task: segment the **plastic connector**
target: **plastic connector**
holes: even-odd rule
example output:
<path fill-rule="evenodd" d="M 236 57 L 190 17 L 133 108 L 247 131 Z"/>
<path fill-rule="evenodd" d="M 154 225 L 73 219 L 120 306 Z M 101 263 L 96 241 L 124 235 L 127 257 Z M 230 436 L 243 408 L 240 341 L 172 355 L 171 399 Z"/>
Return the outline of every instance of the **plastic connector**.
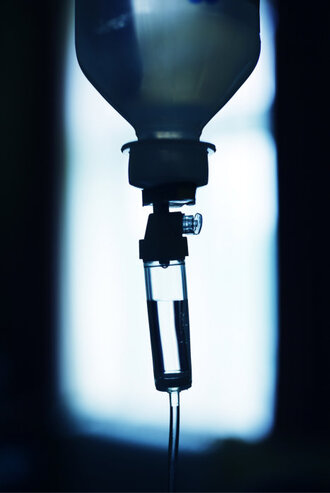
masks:
<path fill-rule="evenodd" d="M 193 216 L 194 215 L 183 215 L 182 222 L 182 228 L 183 234 L 191 234 L 198 235 L 200 232 L 202 227 L 203 221 L 202 215 L 198 213 Z"/>

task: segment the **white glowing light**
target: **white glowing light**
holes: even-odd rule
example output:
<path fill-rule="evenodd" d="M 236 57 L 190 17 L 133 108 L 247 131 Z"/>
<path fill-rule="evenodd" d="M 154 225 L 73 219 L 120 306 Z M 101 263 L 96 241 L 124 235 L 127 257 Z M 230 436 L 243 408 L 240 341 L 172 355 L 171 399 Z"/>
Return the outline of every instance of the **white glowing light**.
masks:
<path fill-rule="evenodd" d="M 210 158 L 210 178 L 208 186 L 199 190 L 197 197 L 198 211 L 204 214 L 204 224 L 201 236 L 189 239 L 190 256 L 186 259 L 193 370 L 193 387 L 182 395 L 182 447 L 202 447 L 212 439 L 231 436 L 254 439 L 268 432 L 272 424 L 275 380 L 276 338 L 276 304 L 275 241 L 277 217 L 276 184 L 276 152 L 272 137 L 263 125 L 274 94 L 274 58 L 272 17 L 267 2 L 262 2 L 261 16 L 262 50 L 260 61 L 254 73 L 233 99 L 206 128 L 203 138 L 216 144 L 218 152 Z M 129 186 L 127 179 L 127 157 L 120 153 L 120 145 L 135 139 L 134 130 L 102 98 L 84 77 L 76 62 L 73 39 L 69 40 L 66 99 L 68 166 L 63 216 L 61 284 L 62 310 L 61 388 L 66 405 L 88 430 L 120 438 L 167 446 L 168 420 L 167 396 L 154 390 L 143 269 L 138 256 L 138 239 L 143 237 L 148 213 L 141 205 L 141 192 Z M 147 3 L 135 1 L 136 8 Z"/>

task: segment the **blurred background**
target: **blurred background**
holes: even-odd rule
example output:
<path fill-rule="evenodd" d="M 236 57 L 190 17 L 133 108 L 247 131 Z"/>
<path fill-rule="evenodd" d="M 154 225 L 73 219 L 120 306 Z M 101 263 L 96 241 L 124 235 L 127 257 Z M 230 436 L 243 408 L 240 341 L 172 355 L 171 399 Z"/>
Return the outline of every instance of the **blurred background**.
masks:
<path fill-rule="evenodd" d="M 138 254 L 138 239 L 143 237 L 148 211 L 141 207 L 141 192 L 127 184 L 127 157 L 120 154 L 121 145 L 135 138 L 133 130 L 98 94 L 81 73 L 75 58 L 73 39 L 73 6 L 72 2 L 21 0 L 18 4 L 4 0 L 1 15 L 2 103 L 1 183 L 4 217 L 3 240 L 4 288 L 0 353 L 0 491 L 166 491 L 168 412 L 167 396 L 154 390 L 142 267 Z M 201 138 L 217 145 L 217 153 L 210 158 L 210 185 L 198 191 L 196 207 L 186 213 L 202 212 L 205 223 L 200 237 L 190 238 L 187 268 L 191 324 L 193 388 L 182 394 L 182 423 L 178 491 L 330 491 L 330 409 L 329 398 L 330 354 L 328 280 L 330 273 L 328 227 L 329 196 L 326 139 L 328 135 L 326 73 L 329 48 L 327 5 L 299 1 L 261 0 L 261 56 L 256 69 L 242 88 L 206 128 Z"/>

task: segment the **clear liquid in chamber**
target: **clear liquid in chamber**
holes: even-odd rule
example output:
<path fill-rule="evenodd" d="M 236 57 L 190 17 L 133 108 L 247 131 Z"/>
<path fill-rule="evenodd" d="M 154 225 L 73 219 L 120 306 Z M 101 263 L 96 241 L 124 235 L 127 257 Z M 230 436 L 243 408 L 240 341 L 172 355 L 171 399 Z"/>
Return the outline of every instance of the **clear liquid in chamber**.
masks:
<path fill-rule="evenodd" d="M 170 300 L 162 301 L 148 300 L 147 302 L 154 371 L 155 384 L 157 389 L 162 391 L 166 391 L 170 388 L 186 389 L 191 386 L 191 364 L 190 351 L 189 328 L 188 300 Z"/>

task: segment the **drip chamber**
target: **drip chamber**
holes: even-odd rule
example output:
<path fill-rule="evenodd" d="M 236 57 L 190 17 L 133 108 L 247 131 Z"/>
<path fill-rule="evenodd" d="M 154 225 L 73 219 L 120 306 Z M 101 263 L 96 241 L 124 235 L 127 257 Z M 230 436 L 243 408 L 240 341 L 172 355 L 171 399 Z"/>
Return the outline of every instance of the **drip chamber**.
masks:
<path fill-rule="evenodd" d="M 179 390 L 188 389 L 191 385 L 191 364 L 190 347 L 188 306 L 185 265 L 184 261 L 172 260 L 165 264 L 158 262 L 144 262 L 144 266 L 149 324 L 153 361 L 154 377 L 157 390 L 168 391 L 175 388 Z"/>

